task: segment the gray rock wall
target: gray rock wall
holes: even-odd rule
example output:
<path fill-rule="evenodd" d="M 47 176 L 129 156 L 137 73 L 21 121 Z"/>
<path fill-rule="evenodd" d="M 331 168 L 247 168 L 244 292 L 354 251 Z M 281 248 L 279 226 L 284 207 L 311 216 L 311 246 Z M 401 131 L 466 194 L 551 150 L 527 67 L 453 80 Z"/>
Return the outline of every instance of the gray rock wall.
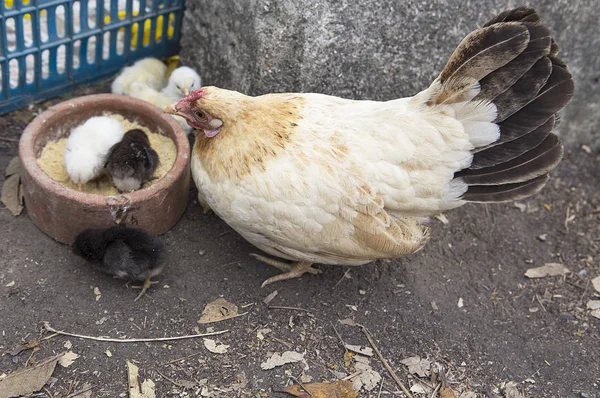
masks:
<path fill-rule="evenodd" d="M 270 92 L 317 92 L 357 99 L 387 100 L 412 95 L 428 86 L 441 70 L 450 54 L 465 35 L 502 10 L 525 4 L 535 7 L 551 30 L 561 49 L 561 58 L 566 61 L 576 81 L 576 96 L 563 113 L 559 130 L 568 145 L 586 144 L 600 149 L 600 0 L 542 0 L 520 2 L 509 0 L 290 0 L 188 0 L 183 26 L 181 62 L 198 68 L 205 83 L 254 95 Z"/>

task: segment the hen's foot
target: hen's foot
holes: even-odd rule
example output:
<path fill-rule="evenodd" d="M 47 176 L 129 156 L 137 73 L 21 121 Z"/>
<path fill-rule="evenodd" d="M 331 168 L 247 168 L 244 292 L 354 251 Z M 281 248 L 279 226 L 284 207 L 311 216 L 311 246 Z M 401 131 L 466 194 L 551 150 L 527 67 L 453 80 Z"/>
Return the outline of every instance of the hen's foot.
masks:
<path fill-rule="evenodd" d="M 276 260 L 257 254 L 252 253 L 249 255 L 260 261 L 284 271 L 284 273 L 269 278 L 262 283 L 261 287 L 264 287 L 275 282 L 299 277 L 306 273 L 315 274 L 321 273 L 321 270 L 312 268 L 312 263 L 308 262 L 298 262 L 288 263 Z"/>
<path fill-rule="evenodd" d="M 151 281 L 150 278 L 146 278 L 141 286 L 132 286 L 132 288 L 141 289 L 140 294 L 139 292 L 138 296 L 133 300 L 136 301 L 143 296 L 149 287 L 153 284 L 158 283 L 158 281 Z"/>

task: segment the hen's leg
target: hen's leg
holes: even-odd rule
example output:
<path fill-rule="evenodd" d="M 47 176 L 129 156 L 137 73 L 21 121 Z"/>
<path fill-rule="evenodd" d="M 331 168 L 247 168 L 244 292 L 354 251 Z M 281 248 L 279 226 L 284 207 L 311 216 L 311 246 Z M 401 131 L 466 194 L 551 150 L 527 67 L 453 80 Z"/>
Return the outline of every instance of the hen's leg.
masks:
<path fill-rule="evenodd" d="M 158 283 L 158 281 L 151 281 L 149 277 L 147 278 L 146 278 L 141 286 L 131 286 L 134 288 L 140 288 L 141 290 L 137 297 L 133 300 L 136 301 L 143 296 L 149 287 L 153 284 Z"/>
<path fill-rule="evenodd" d="M 269 278 L 262 283 L 261 288 L 275 282 L 299 277 L 303 275 L 304 273 L 317 274 L 321 273 L 321 270 L 312 268 L 312 263 L 308 262 L 298 262 L 288 263 L 276 260 L 257 254 L 252 253 L 249 255 L 260 261 L 275 267 L 285 272 L 283 273 Z"/>

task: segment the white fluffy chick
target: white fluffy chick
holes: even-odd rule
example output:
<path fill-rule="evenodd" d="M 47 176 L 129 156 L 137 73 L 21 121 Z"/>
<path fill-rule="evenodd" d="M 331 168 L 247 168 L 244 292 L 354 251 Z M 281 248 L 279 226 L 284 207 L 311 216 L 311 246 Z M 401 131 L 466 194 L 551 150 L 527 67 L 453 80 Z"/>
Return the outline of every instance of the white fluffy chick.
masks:
<path fill-rule="evenodd" d="M 178 101 L 179 99 L 157 90 L 143 83 L 136 82 L 131 85 L 129 96 L 140 99 L 150 103 L 162 109 Z M 172 115 L 177 122 L 183 127 L 187 134 L 192 133 L 192 128 L 187 123 L 184 118 L 176 115 Z"/>
<path fill-rule="evenodd" d="M 195 70 L 187 66 L 183 66 L 175 69 L 170 75 L 167 86 L 161 91 L 165 94 L 177 98 L 178 101 L 183 98 L 193 91 L 199 89 L 202 85 L 201 78 Z"/>
<path fill-rule="evenodd" d="M 73 129 L 67 141 L 63 156 L 66 169 L 69 176 L 72 181 L 77 184 L 84 184 L 100 176 L 104 169 L 110 148 L 117 143 L 121 141 L 124 135 L 124 131 L 120 122 L 115 119 L 104 116 L 97 116 L 89 119 L 81 125 Z"/>
<path fill-rule="evenodd" d="M 156 90 L 162 89 L 166 84 L 166 79 L 167 65 L 159 59 L 150 57 L 139 60 L 132 65 L 124 68 L 111 85 L 111 92 L 115 94 L 130 95 L 131 85 L 135 82 L 143 83 Z"/>

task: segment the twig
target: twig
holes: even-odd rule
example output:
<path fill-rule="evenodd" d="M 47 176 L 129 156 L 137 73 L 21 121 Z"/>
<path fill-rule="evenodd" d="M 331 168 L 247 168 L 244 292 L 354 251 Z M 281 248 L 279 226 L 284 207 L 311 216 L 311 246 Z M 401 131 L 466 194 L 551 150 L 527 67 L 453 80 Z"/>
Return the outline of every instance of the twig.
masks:
<path fill-rule="evenodd" d="M 307 389 L 299 379 L 291 375 L 288 376 L 288 377 L 295 381 L 304 391 L 309 394 L 309 396 L 314 398 L 313 394 Z"/>
<path fill-rule="evenodd" d="M 156 368 L 152 370 L 156 371 L 160 376 L 161 376 L 176 386 L 180 387 L 180 385 L 175 381 L 165 375 L 157 369 Z"/>
<path fill-rule="evenodd" d="M 164 363 L 156 365 L 159 366 L 164 366 L 172 364 L 178 362 L 182 360 L 188 359 L 195 356 L 202 354 L 202 350 L 201 352 L 199 352 L 185 356 L 180 358 L 174 359 Z"/>
<path fill-rule="evenodd" d="M 442 384 L 443 383 L 438 383 L 430 397 L 431 398 L 435 398 L 435 396 L 440 388 L 441 388 Z"/>
<path fill-rule="evenodd" d="M 543 305 L 542 301 L 537 293 L 536 295 L 535 293 L 535 297 L 538 302 L 543 310 L 545 311 L 543 312 L 547 312 L 547 310 L 546 310 L 544 305 Z"/>
<path fill-rule="evenodd" d="M 267 308 L 270 309 L 278 309 L 291 310 L 302 311 L 310 313 L 311 311 L 307 309 L 296 307 L 278 306 L 274 306 L 268 305 Z"/>
<path fill-rule="evenodd" d="M 359 370 L 347 376 L 340 380 L 348 381 L 346 380 L 351 380 L 356 377 L 362 374 L 364 372 L 361 370 Z"/>
<path fill-rule="evenodd" d="M 343 275 L 334 286 L 333 289 L 334 289 L 340 284 L 342 280 L 346 278 L 346 276 L 350 273 L 351 269 L 352 268 L 348 268 Z"/>
<path fill-rule="evenodd" d="M 344 341 L 339 333 L 332 322 L 330 320 L 330 323 L 341 344 L 345 351 L 345 353 L 348 353 L 348 350 Z"/>
<path fill-rule="evenodd" d="M 45 387 L 43 387 L 43 391 L 47 394 L 49 398 L 54 398 L 53 394 Z"/>
<path fill-rule="evenodd" d="M 58 330 L 52 328 L 48 322 L 44 322 L 44 326 L 48 331 L 67 336 L 98 341 L 124 343 L 147 342 L 158 342 L 165 341 L 180 340 L 201 337 L 211 336 L 223 334 L 229 332 L 229 330 L 224 330 L 210 333 L 190 335 L 178 336 L 173 337 L 151 338 L 123 339 L 90 336 L 77 334 Z"/>
<path fill-rule="evenodd" d="M 378 392 L 377 398 L 380 398 L 383 388 L 384 380 L 384 378 L 381 378 L 380 388 Z"/>
<path fill-rule="evenodd" d="M 361 325 L 361 329 L 365 335 L 370 344 L 384 366 L 395 382 L 408 398 L 413 398 L 413 397 L 409 390 L 405 387 L 386 360 L 382 355 L 369 333 L 365 327 Z"/>
<path fill-rule="evenodd" d="M 65 397 L 67 398 L 71 398 L 77 395 L 81 394 L 90 390 L 94 387 L 96 386 L 92 385 L 72 393 Z"/>
<path fill-rule="evenodd" d="M 0 136 L 0 141 L 13 142 L 19 142 L 19 139 L 12 138 Z"/>

